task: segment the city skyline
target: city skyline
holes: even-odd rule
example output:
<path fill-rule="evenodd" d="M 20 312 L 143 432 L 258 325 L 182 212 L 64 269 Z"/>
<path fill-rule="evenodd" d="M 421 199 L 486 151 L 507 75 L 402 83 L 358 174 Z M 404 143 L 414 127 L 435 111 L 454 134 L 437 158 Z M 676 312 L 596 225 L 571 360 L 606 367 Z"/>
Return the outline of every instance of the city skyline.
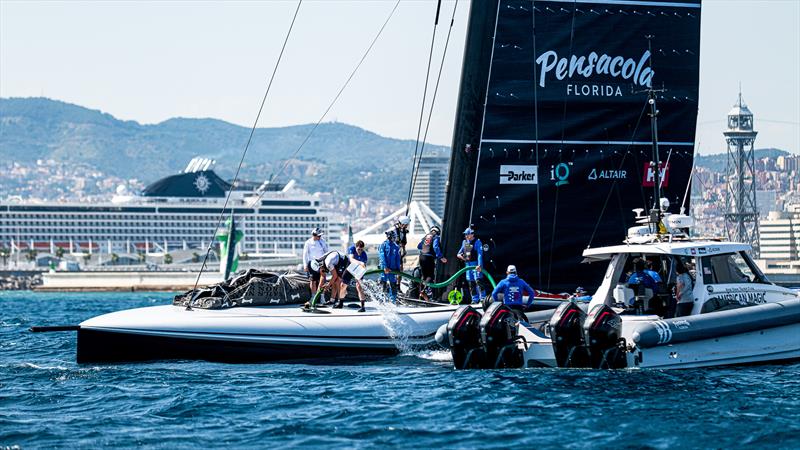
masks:
<path fill-rule="evenodd" d="M 0 97 L 45 96 L 107 112 L 119 118 L 154 124 L 172 117 L 211 117 L 250 127 L 297 2 L 235 3 L 74 3 L 0 1 Z M 745 100 L 754 112 L 758 148 L 777 147 L 798 154 L 800 148 L 800 3 L 788 1 L 704 1 L 701 40 L 700 106 L 697 136 L 699 154 L 724 152 L 723 128 L 726 114 L 735 101 L 741 83 Z M 395 2 L 304 2 L 259 127 L 313 123 L 318 119 L 390 11 Z M 436 2 L 403 2 L 359 72 L 325 120 L 347 122 L 388 137 L 415 138 Z M 469 2 L 460 0 L 428 141 L 450 146 Z M 444 1 L 431 72 L 436 72 L 454 1 Z"/>

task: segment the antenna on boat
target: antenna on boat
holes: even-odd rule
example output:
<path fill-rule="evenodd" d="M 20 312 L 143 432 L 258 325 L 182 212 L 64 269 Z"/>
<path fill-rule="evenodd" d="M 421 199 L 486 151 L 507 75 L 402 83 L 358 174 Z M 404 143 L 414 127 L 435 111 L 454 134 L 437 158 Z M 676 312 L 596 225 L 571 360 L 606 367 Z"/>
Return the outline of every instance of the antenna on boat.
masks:
<path fill-rule="evenodd" d="M 651 231 L 656 234 L 660 234 L 660 226 L 663 216 L 663 212 L 661 206 L 661 165 L 658 147 L 658 138 L 657 117 L 659 112 L 656 105 L 657 93 L 665 92 L 666 88 L 654 89 L 651 83 L 646 90 L 638 92 L 646 92 L 648 96 L 649 113 L 651 125 L 652 151 L 652 159 L 650 163 L 650 168 L 653 174 L 653 180 L 654 196 L 652 209 L 649 211 Z M 652 55 L 652 40 L 655 35 L 645 35 L 648 42 L 648 52 Z M 649 60 L 650 69 L 652 70 L 652 56 Z"/>

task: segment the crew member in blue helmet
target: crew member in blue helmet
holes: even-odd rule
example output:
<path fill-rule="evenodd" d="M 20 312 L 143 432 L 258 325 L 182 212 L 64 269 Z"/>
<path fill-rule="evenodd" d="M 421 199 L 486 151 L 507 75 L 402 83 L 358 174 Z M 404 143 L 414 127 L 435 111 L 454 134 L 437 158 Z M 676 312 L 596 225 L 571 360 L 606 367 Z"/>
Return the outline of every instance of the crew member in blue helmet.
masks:
<path fill-rule="evenodd" d="M 483 265 L 483 252 L 481 240 L 475 238 L 474 231 L 470 227 L 464 230 L 465 238 L 457 255 L 459 259 L 463 260 L 467 267 L 474 267 L 474 270 L 470 270 L 466 272 L 466 279 L 468 283 L 473 303 L 479 303 L 484 296 L 480 283 L 482 276 L 481 272 Z"/>
<path fill-rule="evenodd" d="M 393 303 L 396 303 L 399 286 L 398 280 L 396 274 L 390 272 L 401 270 L 401 261 L 400 248 L 396 241 L 397 237 L 393 228 L 385 232 L 386 236 L 386 240 L 380 245 L 378 250 L 379 258 L 379 266 L 384 272 L 381 276 L 381 281 L 384 290 Z"/>
<path fill-rule="evenodd" d="M 494 301 L 502 301 L 502 303 L 511 308 L 523 312 L 534 303 L 535 291 L 522 279 L 518 277 L 517 270 L 514 265 L 509 265 L 507 269 L 507 276 L 497 284 L 491 295 Z M 527 294 L 528 298 L 527 304 L 523 304 L 523 296 Z"/>
<path fill-rule="evenodd" d="M 432 283 L 434 278 L 437 259 L 444 263 L 448 262 L 442 253 L 441 249 L 440 238 L 441 230 L 439 226 L 433 226 L 428 233 L 419 243 L 417 247 L 420 251 L 419 260 L 419 264 L 423 280 L 427 283 Z M 428 301 L 432 295 L 432 289 L 426 286 L 425 288 L 420 290 L 420 297 Z"/>

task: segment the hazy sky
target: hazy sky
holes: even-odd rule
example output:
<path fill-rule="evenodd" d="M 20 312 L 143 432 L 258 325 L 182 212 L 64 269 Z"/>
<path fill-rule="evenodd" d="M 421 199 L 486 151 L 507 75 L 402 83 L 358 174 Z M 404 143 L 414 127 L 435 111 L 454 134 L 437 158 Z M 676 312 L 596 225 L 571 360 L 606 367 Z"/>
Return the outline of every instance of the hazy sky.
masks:
<path fill-rule="evenodd" d="M 232 2 L 45 2 L 0 0 L 0 97 L 44 96 L 102 110 L 122 119 L 154 124 L 172 117 L 213 117 L 250 127 L 297 2 L 292 1 Z M 742 1 L 704 0 L 702 14 L 700 107 L 697 130 L 702 154 L 724 151 L 722 134 L 725 116 L 735 99 L 741 81 L 745 99 L 756 116 L 757 147 L 777 147 L 800 153 L 800 0 Z M 259 126 L 276 126 L 315 122 L 348 75 L 393 6 L 394 0 L 355 1 L 305 0 Z M 350 123 L 389 137 L 415 138 L 435 6 L 434 0 L 404 0 L 378 43 L 327 119 Z M 469 1 L 460 1 L 428 141 L 450 145 Z M 434 65 L 438 64 L 454 0 L 444 4 Z"/>

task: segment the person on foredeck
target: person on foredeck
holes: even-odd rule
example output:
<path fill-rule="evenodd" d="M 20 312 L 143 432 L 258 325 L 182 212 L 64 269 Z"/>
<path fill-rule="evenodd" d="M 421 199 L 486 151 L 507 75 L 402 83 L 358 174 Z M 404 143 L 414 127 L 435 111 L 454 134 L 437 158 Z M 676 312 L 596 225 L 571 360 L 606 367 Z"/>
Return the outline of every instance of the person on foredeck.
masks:
<path fill-rule="evenodd" d="M 428 301 L 432 295 L 432 291 L 427 284 L 433 282 L 435 273 L 436 261 L 438 260 L 443 263 L 447 263 L 447 259 L 443 254 L 441 250 L 440 238 L 441 230 L 439 226 L 433 226 L 428 233 L 419 243 L 417 247 L 420 251 L 419 262 L 422 278 L 425 282 L 426 286 L 420 290 L 420 297 Z"/>
<path fill-rule="evenodd" d="M 385 292 L 394 304 L 397 302 L 397 296 L 399 289 L 399 285 L 397 275 L 391 271 L 400 271 L 402 267 L 400 248 L 396 241 L 397 237 L 394 229 L 390 229 L 385 232 L 386 240 L 380 245 L 378 250 L 379 262 L 379 267 L 384 272 L 381 276 L 381 283 Z"/>
<path fill-rule="evenodd" d="M 473 270 L 469 270 L 464 274 L 467 281 L 472 299 L 472 303 L 479 303 L 484 295 L 480 285 L 480 281 L 482 277 L 483 257 L 483 252 L 481 240 L 475 237 L 474 229 L 468 228 L 463 231 L 465 237 L 458 252 L 457 257 L 463 261 L 467 267 L 473 267 Z"/>
<path fill-rule="evenodd" d="M 319 259 L 312 261 L 311 267 L 320 273 L 321 281 L 321 285 L 320 289 L 329 290 L 334 303 L 333 308 L 342 308 L 347 286 L 354 277 L 347 269 L 350 264 L 349 258 L 337 251 L 333 251 L 324 255 Z M 331 273 L 331 280 L 326 282 L 326 274 Z"/>
<path fill-rule="evenodd" d="M 368 256 L 365 250 L 365 244 L 361 239 L 348 249 L 348 257 L 351 262 L 358 262 L 362 267 L 366 267 L 368 260 Z M 365 297 L 361 280 L 354 278 L 354 282 L 358 296 L 360 301 L 361 307 L 358 311 L 363 313 L 365 310 Z"/>
<path fill-rule="evenodd" d="M 310 265 L 311 262 L 320 258 L 324 255 L 329 252 L 328 245 L 322 237 L 324 233 L 319 228 L 315 228 L 312 232 L 310 237 L 305 243 L 303 249 L 303 266 L 310 279 L 310 289 L 313 296 L 317 291 L 320 280 L 320 276 L 318 271 L 312 269 Z"/>
<path fill-rule="evenodd" d="M 400 249 L 401 260 L 406 256 L 406 252 L 407 238 L 409 231 L 409 227 L 411 220 L 406 214 L 397 218 L 394 225 L 394 230 L 396 234 L 395 240 Z"/>
<path fill-rule="evenodd" d="M 535 297 L 535 290 L 528 285 L 523 279 L 518 276 L 516 266 L 514 265 L 509 265 L 506 272 L 507 276 L 497 284 L 491 295 L 493 301 L 500 301 L 507 306 L 513 309 L 523 312 L 533 304 Z M 524 305 L 523 300 L 523 295 L 528 295 L 528 301 Z"/>

